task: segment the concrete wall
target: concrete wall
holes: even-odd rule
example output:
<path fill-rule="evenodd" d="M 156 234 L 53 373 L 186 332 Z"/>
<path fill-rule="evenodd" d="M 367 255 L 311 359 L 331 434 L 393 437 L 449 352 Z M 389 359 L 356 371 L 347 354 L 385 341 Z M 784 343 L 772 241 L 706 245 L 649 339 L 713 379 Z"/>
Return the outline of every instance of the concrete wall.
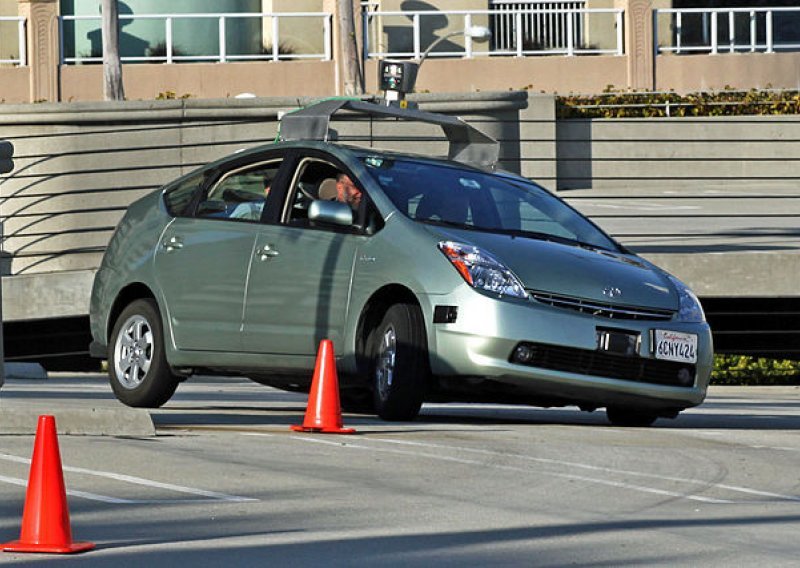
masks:
<path fill-rule="evenodd" d="M 607 85 L 623 85 L 627 83 L 627 58 L 613 56 L 553 57 L 514 58 L 509 57 L 462 59 L 427 59 L 419 71 L 416 87 L 419 92 L 446 92 L 508 90 L 528 89 L 532 92 L 587 93 L 601 92 Z M 366 85 L 377 85 L 377 61 L 368 61 L 366 65 Z"/>
<path fill-rule="evenodd" d="M 3 316 L 8 321 L 88 314 L 89 283 L 113 230 L 130 202 L 188 171 L 238 149 L 271 142 L 277 133 L 277 112 L 290 110 L 309 99 L 235 99 L 206 101 L 188 100 L 94 104 L 90 103 L 23 105 L 7 105 L 0 116 L 0 125 L 4 138 L 14 142 L 16 168 L 12 175 L 0 177 L 0 215 L 5 223 Z M 532 97 L 518 92 L 443 96 L 429 95 L 419 97 L 423 109 L 461 115 L 486 133 L 502 140 L 501 157 L 503 167 L 533 176 L 554 177 L 555 167 L 552 142 L 537 149 L 538 142 L 525 130 L 540 120 L 549 139 L 555 135 L 552 97 Z M 431 155 L 446 155 L 447 145 L 439 127 L 403 123 L 377 124 L 343 122 L 336 126 L 342 140 Z M 547 161 L 525 163 L 521 158 L 521 150 L 551 152 Z M 532 138 L 521 147 L 519 140 L 528 136 Z M 48 294 L 36 294 L 34 290 L 48 290 Z"/>
<path fill-rule="evenodd" d="M 728 87 L 745 90 L 755 88 L 800 89 L 800 53 L 749 53 L 706 55 L 661 55 L 656 58 L 655 90 L 663 91 L 674 90 L 680 93 L 715 90 L 722 90 Z"/>
<path fill-rule="evenodd" d="M 173 65 L 147 64 L 124 66 L 123 79 L 126 96 L 130 100 L 153 100 L 161 93 L 173 92 L 179 97 L 186 95 L 199 99 L 234 97 L 241 93 L 250 93 L 260 96 L 311 96 L 324 97 L 335 91 L 336 80 L 334 62 L 314 61 L 296 62 L 249 62 L 222 64 L 197 64 Z M 66 102 L 95 101 L 102 99 L 102 67 L 98 65 L 82 65 L 78 66 L 62 66 L 61 71 L 61 99 Z"/>
<path fill-rule="evenodd" d="M 800 215 L 800 141 L 797 136 L 800 116 L 766 116 L 653 119 L 582 119 L 557 122 L 557 170 L 559 194 L 626 245 L 689 282 L 698 294 L 706 296 L 800 296 L 800 232 L 797 221 Z"/>

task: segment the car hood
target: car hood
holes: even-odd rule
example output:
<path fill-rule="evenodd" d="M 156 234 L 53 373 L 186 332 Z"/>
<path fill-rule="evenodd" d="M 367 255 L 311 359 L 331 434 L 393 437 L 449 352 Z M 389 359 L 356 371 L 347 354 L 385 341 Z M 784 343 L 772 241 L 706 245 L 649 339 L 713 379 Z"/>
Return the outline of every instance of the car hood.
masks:
<path fill-rule="evenodd" d="M 479 247 L 507 266 L 522 282 L 525 289 L 590 300 L 621 306 L 636 306 L 670 310 L 677 310 L 679 306 L 678 296 L 665 273 L 636 256 L 563 244 L 539 239 L 429 226 L 430 231 L 443 240 L 450 240 Z"/>

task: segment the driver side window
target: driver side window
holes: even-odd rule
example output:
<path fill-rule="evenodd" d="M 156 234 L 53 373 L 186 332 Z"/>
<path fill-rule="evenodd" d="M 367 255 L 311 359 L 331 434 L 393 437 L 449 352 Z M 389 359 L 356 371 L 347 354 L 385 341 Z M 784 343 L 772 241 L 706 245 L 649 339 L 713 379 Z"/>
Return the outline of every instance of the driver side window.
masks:
<path fill-rule="evenodd" d="M 308 224 L 308 209 L 313 200 L 331 200 L 336 199 L 336 180 L 341 171 L 330 163 L 315 159 L 307 158 L 300 163 L 294 178 L 284 214 L 284 218 L 289 224 L 303 226 Z"/>
<path fill-rule="evenodd" d="M 260 220 L 272 183 L 277 174 L 281 163 L 280 159 L 254 165 L 250 165 L 227 173 L 209 190 L 205 198 L 198 206 L 197 215 L 201 217 L 256 222 Z"/>

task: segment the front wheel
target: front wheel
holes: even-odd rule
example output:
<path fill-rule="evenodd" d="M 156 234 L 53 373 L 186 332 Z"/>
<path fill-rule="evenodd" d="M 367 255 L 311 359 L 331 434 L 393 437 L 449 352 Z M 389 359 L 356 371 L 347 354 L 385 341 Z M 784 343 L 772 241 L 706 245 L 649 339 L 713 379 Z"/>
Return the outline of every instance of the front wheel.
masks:
<path fill-rule="evenodd" d="M 632 408 L 620 407 L 608 407 L 606 410 L 607 417 L 612 424 L 616 426 L 631 427 L 646 427 L 650 426 L 656 421 L 659 416 L 655 413 Z"/>
<path fill-rule="evenodd" d="M 388 309 L 378 327 L 373 331 L 371 339 L 371 366 L 373 382 L 373 395 L 376 414 L 385 420 L 404 421 L 413 420 L 418 414 L 422 404 L 428 375 L 427 346 L 423 318 L 420 308 L 414 304 L 395 304 Z"/>
<path fill-rule="evenodd" d="M 150 299 L 140 299 L 132 302 L 120 314 L 114 326 L 109 343 L 108 361 L 110 384 L 117 398 L 126 405 L 133 407 L 156 408 L 167 402 L 175 391 L 180 379 L 173 374 L 166 360 L 164 349 L 164 338 L 160 314 L 154 301 Z"/>

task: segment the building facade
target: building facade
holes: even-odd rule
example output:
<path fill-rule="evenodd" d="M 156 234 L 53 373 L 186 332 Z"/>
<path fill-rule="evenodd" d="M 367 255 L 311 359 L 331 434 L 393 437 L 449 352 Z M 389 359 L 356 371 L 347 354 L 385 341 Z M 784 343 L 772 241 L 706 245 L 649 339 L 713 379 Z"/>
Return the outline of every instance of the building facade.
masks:
<path fill-rule="evenodd" d="M 419 92 L 464 92 L 523 89 L 552 93 L 597 93 L 605 89 L 690 92 L 703 90 L 800 87 L 800 7 L 767 5 L 757 0 L 716 2 L 714 8 L 668 0 L 354 0 L 367 91 L 375 91 L 377 62 L 380 58 L 419 58 L 434 45 L 416 82 Z M 343 93 L 336 0 L 174 0 L 168 3 L 151 0 L 120 1 L 120 41 L 126 95 L 135 101 L 177 97 L 222 98 L 248 93 L 258 96 L 328 96 Z M 91 101 L 102 99 L 101 46 L 99 0 L 0 0 L 0 100 L 7 103 Z M 476 25 L 490 28 L 492 39 L 483 44 L 469 38 L 467 32 Z"/>

